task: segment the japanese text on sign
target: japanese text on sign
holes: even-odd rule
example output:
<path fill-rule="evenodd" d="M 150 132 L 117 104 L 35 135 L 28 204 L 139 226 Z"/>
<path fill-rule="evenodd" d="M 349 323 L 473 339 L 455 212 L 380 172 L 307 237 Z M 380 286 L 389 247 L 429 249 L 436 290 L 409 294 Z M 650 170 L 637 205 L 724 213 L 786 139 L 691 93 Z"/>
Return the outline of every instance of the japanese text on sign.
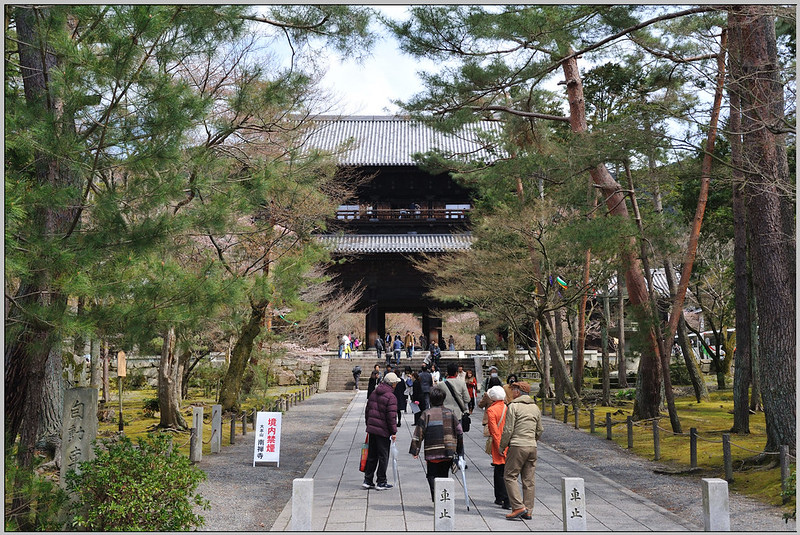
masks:
<path fill-rule="evenodd" d="M 280 444 L 281 413 L 273 412 L 258 412 L 256 419 L 256 427 L 257 431 L 255 437 L 253 467 L 258 462 L 274 462 L 279 464 Z"/>

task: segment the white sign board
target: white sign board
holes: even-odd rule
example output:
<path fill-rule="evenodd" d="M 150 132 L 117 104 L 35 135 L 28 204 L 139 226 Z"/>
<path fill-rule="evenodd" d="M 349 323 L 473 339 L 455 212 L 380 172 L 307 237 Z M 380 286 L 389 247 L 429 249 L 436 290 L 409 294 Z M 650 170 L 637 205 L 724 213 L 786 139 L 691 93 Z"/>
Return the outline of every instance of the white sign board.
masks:
<path fill-rule="evenodd" d="M 282 413 L 278 412 L 257 412 L 253 464 L 254 467 L 257 462 L 275 462 L 279 466 L 280 443 L 281 429 L 281 419 Z"/>

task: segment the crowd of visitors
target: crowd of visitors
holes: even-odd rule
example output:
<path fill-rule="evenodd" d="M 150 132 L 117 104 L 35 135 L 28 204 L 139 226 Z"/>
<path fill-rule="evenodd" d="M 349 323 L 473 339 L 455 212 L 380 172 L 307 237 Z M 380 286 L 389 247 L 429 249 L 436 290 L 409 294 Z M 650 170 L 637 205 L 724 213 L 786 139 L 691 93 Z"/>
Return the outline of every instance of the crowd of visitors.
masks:
<path fill-rule="evenodd" d="M 479 384 L 473 371 L 455 363 L 448 363 L 445 378 L 440 378 L 437 364 L 424 362 L 418 372 L 406 365 L 400 374 L 397 357 L 394 365 L 387 360 L 383 372 L 379 363 L 375 365 L 369 378 L 365 415 L 368 437 L 368 451 L 362 486 L 366 489 L 386 490 L 392 488 L 386 478 L 390 447 L 402 422 L 401 413 L 408 410 L 414 415 L 414 432 L 409 452 L 416 459 L 423 450 L 426 463 L 426 475 L 433 501 L 435 478 L 448 476 L 458 457 L 463 455 L 463 434 L 470 430 L 470 417 L 476 405 L 483 410 L 483 433 L 486 438 L 486 453 L 491 457 L 495 503 L 510 512 L 505 515 L 508 520 L 531 519 L 535 498 L 535 471 L 537 455 L 537 443 L 542 433 L 541 411 L 532 398 L 530 384 L 517 380 L 516 374 L 510 374 L 503 385 L 496 367 L 491 366 L 483 385 Z M 356 370 L 352 370 L 358 386 Z"/>

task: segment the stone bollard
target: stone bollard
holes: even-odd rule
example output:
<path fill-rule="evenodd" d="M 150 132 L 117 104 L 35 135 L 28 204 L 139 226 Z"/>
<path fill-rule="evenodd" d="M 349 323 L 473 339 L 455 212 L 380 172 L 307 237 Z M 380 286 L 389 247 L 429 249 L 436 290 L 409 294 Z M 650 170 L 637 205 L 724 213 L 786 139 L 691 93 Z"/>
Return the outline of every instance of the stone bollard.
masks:
<path fill-rule="evenodd" d="M 587 525 L 586 504 L 583 478 L 562 477 L 562 515 L 563 531 L 587 531 Z"/>
<path fill-rule="evenodd" d="M 653 422 L 653 431 L 654 453 L 654 460 L 656 461 L 660 460 L 660 436 L 659 431 L 660 431 L 658 423 L 659 422 L 656 418 Z"/>
<path fill-rule="evenodd" d="M 606 416 L 606 428 L 607 440 L 612 440 L 612 428 L 611 413 L 607 411 Z"/>
<path fill-rule="evenodd" d="M 564 408 L 563 423 L 567 423 L 568 421 L 568 410 L 569 410 L 567 405 L 565 405 Z"/>
<path fill-rule="evenodd" d="M 246 437 L 246 410 L 242 413 L 241 421 L 242 427 L 241 425 L 242 431 L 242 435 Z"/>
<path fill-rule="evenodd" d="M 575 429 L 579 429 L 579 410 L 576 406 L 576 408 L 574 408 L 574 427 Z"/>
<path fill-rule="evenodd" d="M 555 400 L 552 400 L 551 403 L 551 414 L 552 418 L 556 419 L 556 407 Z"/>
<path fill-rule="evenodd" d="M 314 499 L 314 478 L 293 478 L 292 497 L 291 531 L 312 531 L 312 519 Z"/>
<path fill-rule="evenodd" d="M 590 408 L 589 410 L 590 420 L 590 434 L 594 434 L 595 432 L 595 417 L 594 408 Z"/>
<path fill-rule="evenodd" d="M 789 496 L 785 494 L 787 490 L 789 477 L 790 477 L 789 454 L 789 445 L 782 445 L 779 447 L 780 453 L 781 485 L 782 495 L 783 493 L 782 503 L 784 504 L 789 501 Z"/>
<path fill-rule="evenodd" d="M 704 478 L 701 480 L 702 488 L 704 531 L 730 531 L 730 518 L 729 507 L 728 484 L 725 480 L 717 478 Z"/>
<path fill-rule="evenodd" d="M 210 441 L 210 449 L 211 453 L 221 453 L 222 431 L 222 405 L 212 405 L 212 433 Z"/>
<path fill-rule="evenodd" d="M 254 433 L 256 430 L 256 422 L 257 412 L 255 408 L 253 410 L 251 422 L 252 424 L 252 429 Z"/>
<path fill-rule="evenodd" d="M 690 428 L 690 468 L 697 468 L 697 445 L 698 435 L 697 428 Z"/>
<path fill-rule="evenodd" d="M 455 490 L 454 481 L 449 478 L 434 478 L 434 531 L 454 531 Z"/>
<path fill-rule="evenodd" d="M 632 450 L 633 446 L 633 427 L 632 416 L 626 416 L 627 436 L 627 448 Z"/>
<path fill-rule="evenodd" d="M 190 461 L 199 463 L 202 459 L 203 433 L 203 407 L 198 407 L 194 406 L 192 409 L 192 421 L 193 435 L 192 433 L 193 442 L 190 442 Z"/>
<path fill-rule="evenodd" d="M 230 428 L 230 444 L 233 445 L 235 444 L 235 439 L 236 431 L 235 427 L 236 421 L 235 413 L 231 415 Z"/>
<path fill-rule="evenodd" d="M 725 474 L 725 479 L 728 483 L 733 481 L 733 466 L 731 453 L 730 438 L 730 434 L 722 434 L 723 459 Z"/>

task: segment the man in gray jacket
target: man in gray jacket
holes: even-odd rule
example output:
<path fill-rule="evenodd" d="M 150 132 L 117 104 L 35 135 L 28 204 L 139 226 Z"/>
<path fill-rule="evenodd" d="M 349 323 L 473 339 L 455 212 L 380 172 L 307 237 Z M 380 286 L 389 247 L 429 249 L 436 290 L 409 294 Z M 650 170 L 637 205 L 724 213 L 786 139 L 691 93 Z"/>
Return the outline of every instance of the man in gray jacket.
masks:
<path fill-rule="evenodd" d="M 510 520 L 519 518 L 531 519 L 535 498 L 535 468 L 537 457 L 537 442 L 542 434 L 541 411 L 529 394 L 530 386 L 527 382 L 519 381 L 510 386 L 513 398 L 509 404 L 498 451 L 502 451 L 507 447 L 504 479 L 512 511 L 505 517 Z M 521 474 L 523 490 L 521 498 L 517 479 Z"/>
<path fill-rule="evenodd" d="M 469 394 L 464 380 L 458 377 L 458 366 L 455 362 L 447 365 L 447 378 L 435 386 L 446 394 L 444 406 L 454 412 L 457 419 L 461 421 L 462 415 L 468 406 L 469 400 Z M 452 392 L 449 386 L 449 384 L 452 388 Z"/>

